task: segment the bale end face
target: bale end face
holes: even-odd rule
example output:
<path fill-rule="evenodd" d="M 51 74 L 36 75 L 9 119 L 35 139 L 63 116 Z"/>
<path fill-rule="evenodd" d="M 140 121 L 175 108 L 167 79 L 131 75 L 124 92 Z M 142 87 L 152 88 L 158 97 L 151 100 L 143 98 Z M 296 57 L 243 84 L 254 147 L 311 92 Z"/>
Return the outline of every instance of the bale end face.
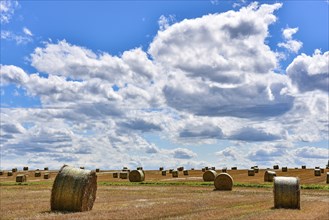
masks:
<path fill-rule="evenodd" d="M 208 170 L 204 172 L 203 176 L 203 180 L 206 181 L 214 181 L 216 176 L 217 176 L 217 175 L 216 171 L 210 170 Z"/>
<path fill-rule="evenodd" d="M 321 170 L 319 169 L 315 169 L 314 171 L 314 175 L 317 176 L 321 176 Z"/>
<path fill-rule="evenodd" d="M 162 172 L 162 176 L 166 176 L 166 171 L 163 170 Z"/>
<path fill-rule="evenodd" d="M 188 170 L 184 170 L 183 173 L 185 175 L 189 175 L 189 174 Z"/>
<path fill-rule="evenodd" d="M 128 172 L 120 172 L 119 176 L 121 180 L 122 179 L 128 179 Z"/>
<path fill-rule="evenodd" d="M 293 177 L 275 177 L 274 180 L 274 187 L 273 191 L 274 195 L 274 207 L 277 208 L 283 208 L 300 209 L 300 182 L 299 178 Z"/>
<path fill-rule="evenodd" d="M 272 171 L 267 171 L 269 170 L 265 171 L 264 176 L 264 182 L 273 182 L 275 175 L 276 177 L 276 172 Z"/>
<path fill-rule="evenodd" d="M 143 171 L 144 170 L 132 170 L 129 174 L 129 181 L 132 182 L 141 182 L 145 180 L 145 175 Z"/>
<path fill-rule="evenodd" d="M 96 172 L 92 171 L 74 168 L 64 165 L 60 170 L 55 179 L 52 190 L 51 197 L 51 211 L 71 211 L 75 212 L 88 211 L 92 209 L 94 202 L 96 198 L 97 184 L 97 179 Z"/>
<path fill-rule="evenodd" d="M 176 177 L 174 178 L 178 177 L 178 171 L 172 171 L 172 177 Z"/>
<path fill-rule="evenodd" d="M 41 177 L 41 172 L 35 172 L 35 175 L 33 176 L 37 177 Z"/>
<path fill-rule="evenodd" d="M 214 181 L 214 185 L 216 190 L 232 190 L 233 186 L 233 179 L 229 174 L 225 173 L 220 173 L 222 174 L 217 175 Z"/>
<path fill-rule="evenodd" d="M 26 182 L 27 178 L 26 180 L 26 175 L 24 174 L 20 174 L 16 176 L 16 182 Z"/>

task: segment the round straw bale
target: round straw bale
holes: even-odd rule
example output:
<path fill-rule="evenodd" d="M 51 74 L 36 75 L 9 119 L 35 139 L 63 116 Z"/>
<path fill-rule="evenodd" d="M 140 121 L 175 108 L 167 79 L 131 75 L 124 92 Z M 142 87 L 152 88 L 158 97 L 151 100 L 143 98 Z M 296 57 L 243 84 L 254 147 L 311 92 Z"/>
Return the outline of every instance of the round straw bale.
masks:
<path fill-rule="evenodd" d="M 231 167 L 231 170 L 237 170 L 237 167 Z"/>
<path fill-rule="evenodd" d="M 113 178 L 118 178 L 118 173 L 116 172 L 112 174 L 113 176 Z"/>
<path fill-rule="evenodd" d="M 324 173 L 324 168 L 319 169 L 321 170 L 321 173 Z"/>
<path fill-rule="evenodd" d="M 123 167 L 122 171 L 123 170 L 128 170 L 128 167 Z"/>
<path fill-rule="evenodd" d="M 161 167 L 160 166 L 159 171 L 163 171 L 164 169 L 165 168 Z"/>
<path fill-rule="evenodd" d="M 128 172 L 120 172 L 119 176 L 121 180 L 122 179 L 128 179 Z"/>
<path fill-rule="evenodd" d="M 217 174 L 216 171 L 210 170 L 208 170 L 204 172 L 203 176 L 203 180 L 206 181 L 214 181 Z"/>
<path fill-rule="evenodd" d="M 145 175 L 143 171 L 141 170 L 132 170 L 129 174 L 129 181 L 132 182 L 141 182 L 145 180 Z"/>
<path fill-rule="evenodd" d="M 319 169 L 314 169 L 314 175 L 317 176 L 321 176 L 321 170 Z"/>
<path fill-rule="evenodd" d="M 205 170 L 209 170 L 209 167 L 207 166 L 206 165 Z"/>
<path fill-rule="evenodd" d="M 8 171 L 7 174 L 7 176 L 13 176 L 13 172 L 12 171 Z"/>
<path fill-rule="evenodd" d="M 30 169 L 27 167 L 23 167 L 23 171 L 28 171 Z"/>
<path fill-rule="evenodd" d="M 320 167 L 318 166 L 316 166 L 315 169 L 320 169 Z"/>
<path fill-rule="evenodd" d="M 178 167 L 177 170 L 179 171 L 183 171 L 184 169 L 184 167 Z"/>
<path fill-rule="evenodd" d="M 37 177 L 41 177 L 41 172 L 38 171 L 34 173 L 34 176 Z"/>
<path fill-rule="evenodd" d="M 143 170 L 143 167 L 137 167 L 137 170 Z"/>
<path fill-rule="evenodd" d="M 26 175 L 24 174 L 18 174 L 16 177 L 16 182 L 26 182 Z"/>
<path fill-rule="evenodd" d="M 184 170 L 183 173 L 185 175 L 189 175 L 189 174 L 188 170 Z"/>
<path fill-rule="evenodd" d="M 97 167 L 95 171 L 97 172 L 100 172 L 100 169 L 98 168 Z"/>
<path fill-rule="evenodd" d="M 227 167 L 223 167 L 222 170 L 222 172 L 226 173 L 227 171 Z"/>
<path fill-rule="evenodd" d="M 4 171 L 0 171 L 0 175 L 3 175 L 4 173 Z"/>
<path fill-rule="evenodd" d="M 207 170 L 204 168 L 202 168 L 202 172 L 205 172 Z"/>
<path fill-rule="evenodd" d="M 12 172 L 15 173 L 13 172 L 17 172 L 17 168 L 12 168 Z"/>
<path fill-rule="evenodd" d="M 172 177 L 178 177 L 178 171 L 172 171 Z"/>
<path fill-rule="evenodd" d="M 298 170 L 298 167 L 296 167 L 294 168 Z"/>
<path fill-rule="evenodd" d="M 169 170 L 170 175 L 173 171 L 173 169 L 169 169 Z"/>
<path fill-rule="evenodd" d="M 85 169 L 85 167 L 81 166 L 80 169 Z"/>
<path fill-rule="evenodd" d="M 259 168 L 258 167 L 254 167 L 254 169 L 255 173 L 259 173 Z"/>
<path fill-rule="evenodd" d="M 327 172 L 326 175 L 326 183 L 329 184 L 329 172 Z"/>
<path fill-rule="evenodd" d="M 287 172 L 288 170 L 288 168 L 286 167 L 282 167 L 282 172 Z"/>
<path fill-rule="evenodd" d="M 44 179 L 50 179 L 51 175 L 50 173 L 45 173 L 44 175 Z"/>
<path fill-rule="evenodd" d="M 48 167 L 44 167 L 45 172 L 46 170 L 50 170 L 49 169 Z"/>
<path fill-rule="evenodd" d="M 255 176 L 255 170 L 253 169 L 248 169 L 248 176 Z"/>
<path fill-rule="evenodd" d="M 279 165 L 275 165 L 274 164 L 273 169 L 279 169 Z"/>
<path fill-rule="evenodd" d="M 66 211 L 72 211 L 76 212 L 83 211 L 88 211 L 92 209 L 94 202 L 96 198 L 97 184 L 97 177 L 95 171 L 85 170 L 79 169 L 64 165 L 60 170 L 55 179 L 52 190 L 51 197 L 51 210 Z"/>
<path fill-rule="evenodd" d="M 274 177 L 276 176 L 276 172 L 274 171 L 272 171 L 266 170 L 264 174 L 264 182 L 273 182 Z"/>
<path fill-rule="evenodd" d="M 273 191 L 274 195 L 274 207 L 277 208 L 285 208 L 300 209 L 300 182 L 299 178 L 293 177 L 275 177 L 274 180 L 274 187 Z"/>
<path fill-rule="evenodd" d="M 162 176 L 166 176 L 166 171 L 164 170 L 162 170 Z"/>
<path fill-rule="evenodd" d="M 214 181 L 214 185 L 217 191 L 218 190 L 232 190 L 233 184 L 233 179 L 229 174 L 225 173 L 219 173 L 221 174 L 217 175 Z"/>
<path fill-rule="evenodd" d="M 191 170 L 195 170 L 195 168 L 191 168 Z"/>
<path fill-rule="evenodd" d="M 302 165 L 302 169 L 306 169 L 306 165 Z"/>
<path fill-rule="evenodd" d="M 216 170 L 216 167 L 211 167 L 211 170 Z"/>

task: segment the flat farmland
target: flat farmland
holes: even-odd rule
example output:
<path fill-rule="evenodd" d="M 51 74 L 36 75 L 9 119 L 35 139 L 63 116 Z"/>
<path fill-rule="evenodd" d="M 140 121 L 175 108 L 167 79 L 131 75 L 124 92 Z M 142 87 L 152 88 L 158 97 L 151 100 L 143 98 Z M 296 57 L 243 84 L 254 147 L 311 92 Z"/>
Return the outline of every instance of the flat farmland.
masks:
<path fill-rule="evenodd" d="M 113 178 L 112 174 L 117 171 L 102 171 L 98 173 L 98 185 L 97 196 L 92 210 L 88 212 L 74 213 L 50 212 L 50 200 L 52 184 L 58 171 L 49 171 L 51 175 L 50 179 L 45 180 L 41 177 L 34 177 L 34 171 L 18 172 L 28 174 L 27 183 L 15 183 L 16 172 L 13 177 L 7 177 L 6 171 L 0 178 L 0 213 L 1 219 L 328 219 L 329 213 L 329 184 L 326 184 L 326 178 L 325 174 L 328 170 L 320 176 L 315 176 L 312 169 L 290 169 L 286 172 L 276 171 L 278 176 L 295 176 L 300 178 L 302 186 L 301 195 L 301 210 L 279 209 L 273 209 L 273 183 L 264 183 L 263 178 L 265 170 L 261 170 L 253 176 L 247 176 L 247 170 L 227 170 L 233 178 L 235 183 L 232 191 L 214 191 L 213 182 L 203 182 L 202 177 L 203 172 L 199 170 L 189 171 L 189 175 L 185 177 L 181 171 L 178 178 L 172 178 L 168 171 L 166 176 L 162 176 L 160 171 L 145 171 L 146 180 L 142 183 L 131 183 L 126 179 Z"/>

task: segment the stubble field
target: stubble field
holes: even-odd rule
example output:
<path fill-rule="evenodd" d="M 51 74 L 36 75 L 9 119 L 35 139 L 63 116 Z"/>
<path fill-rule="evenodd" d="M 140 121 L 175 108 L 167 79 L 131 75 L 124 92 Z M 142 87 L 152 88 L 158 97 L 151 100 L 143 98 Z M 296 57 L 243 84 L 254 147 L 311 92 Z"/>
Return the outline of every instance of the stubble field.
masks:
<path fill-rule="evenodd" d="M 263 178 L 265 170 L 261 170 L 254 176 L 248 176 L 246 170 L 228 170 L 229 174 L 233 177 L 235 185 L 232 191 L 214 191 L 213 182 L 203 182 L 201 170 L 189 171 L 189 175 L 185 177 L 181 171 L 178 178 L 172 178 L 170 174 L 162 177 L 160 171 L 145 171 L 146 180 L 142 183 L 131 183 L 126 179 L 112 178 L 113 171 L 102 171 L 98 174 L 98 185 L 97 196 L 92 211 L 77 213 L 50 212 L 50 198 L 52 185 L 57 172 L 51 170 L 51 178 L 45 181 L 42 177 L 34 177 L 34 171 L 18 172 L 28 174 L 27 183 L 15 183 L 16 172 L 13 177 L 7 177 L 6 173 L 0 177 L 0 213 L 1 219 L 329 219 L 329 184 L 326 184 L 326 178 L 325 173 L 329 172 L 328 168 L 321 176 L 314 176 L 313 170 L 291 169 L 286 172 L 276 171 L 278 176 L 295 176 L 300 178 L 302 186 L 301 195 L 301 210 L 283 209 L 273 209 L 273 183 L 264 183 Z"/>

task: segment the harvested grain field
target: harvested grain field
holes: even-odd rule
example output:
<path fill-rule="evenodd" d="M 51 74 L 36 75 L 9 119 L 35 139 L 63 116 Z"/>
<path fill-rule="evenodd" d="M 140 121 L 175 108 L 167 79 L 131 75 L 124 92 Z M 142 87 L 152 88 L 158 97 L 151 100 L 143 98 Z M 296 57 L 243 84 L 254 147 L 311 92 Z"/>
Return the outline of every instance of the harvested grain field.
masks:
<path fill-rule="evenodd" d="M 235 184 L 232 191 L 215 191 L 213 183 L 202 181 L 202 174 L 200 170 L 191 171 L 188 177 L 184 177 L 183 172 L 179 172 L 179 177 L 162 176 L 160 171 L 145 171 L 145 181 L 141 183 L 132 183 L 126 180 L 111 177 L 113 171 L 102 171 L 98 174 L 98 188 L 94 205 L 92 211 L 75 213 L 55 212 L 50 212 L 50 200 L 52 184 L 56 175 L 54 170 L 50 180 L 35 178 L 31 170 L 26 183 L 20 184 L 14 182 L 14 177 L 1 177 L 0 211 L 1 219 L 124 219 L 327 219 L 329 211 L 329 188 L 325 181 L 326 176 L 314 177 L 313 170 L 305 170 L 301 173 L 288 171 L 285 176 L 296 174 L 300 174 L 302 187 L 301 196 L 301 210 L 287 209 L 274 209 L 272 183 L 263 183 L 264 169 L 253 177 L 249 177 L 246 170 L 228 171 L 234 180 Z M 313 176 L 309 180 L 308 175 Z M 309 182 L 304 184 L 303 180 Z M 280 177 L 282 174 L 277 172 Z"/>

